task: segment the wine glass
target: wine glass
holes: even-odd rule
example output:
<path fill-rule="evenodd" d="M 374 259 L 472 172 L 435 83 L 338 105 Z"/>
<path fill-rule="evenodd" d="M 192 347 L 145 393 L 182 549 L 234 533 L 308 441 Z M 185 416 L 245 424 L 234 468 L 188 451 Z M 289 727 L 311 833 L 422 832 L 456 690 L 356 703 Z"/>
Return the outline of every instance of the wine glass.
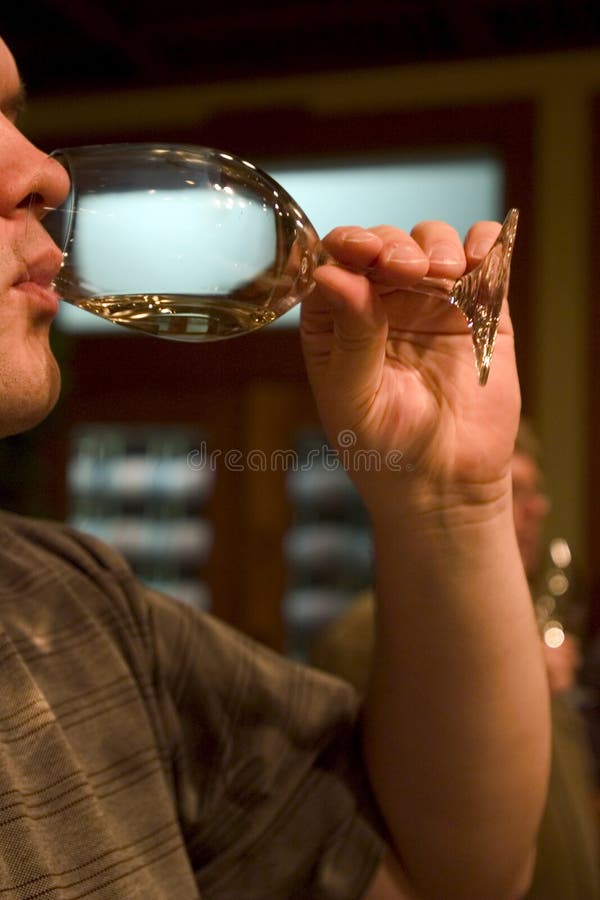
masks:
<path fill-rule="evenodd" d="M 63 262 L 54 284 L 60 298 L 121 325 L 161 337 L 184 341 L 216 340 L 250 332 L 278 318 L 310 293 L 314 286 L 313 270 L 328 259 L 311 221 L 282 186 L 250 162 L 218 150 L 189 146 L 134 144 L 111 144 L 61 149 L 51 155 L 66 168 L 71 179 L 71 192 L 61 207 L 48 210 L 42 223 L 63 252 Z M 480 385 L 487 381 L 502 302 L 506 296 L 518 214 L 511 210 L 493 247 L 480 265 L 457 280 L 427 277 L 410 289 L 445 299 L 462 311 L 471 330 Z"/>

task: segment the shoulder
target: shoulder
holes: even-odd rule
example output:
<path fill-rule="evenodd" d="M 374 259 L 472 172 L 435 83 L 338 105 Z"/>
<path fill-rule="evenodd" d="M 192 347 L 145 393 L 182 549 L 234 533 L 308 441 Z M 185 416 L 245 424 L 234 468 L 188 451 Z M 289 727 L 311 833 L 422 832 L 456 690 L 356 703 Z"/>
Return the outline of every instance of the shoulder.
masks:
<path fill-rule="evenodd" d="M 149 644 L 147 592 L 137 581 L 124 558 L 112 548 L 95 539 L 59 523 L 0 513 L 0 599 L 3 625 L 11 633 L 38 635 L 95 630 L 97 634 L 135 652 L 148 652 Z"/>
<path fill-rule="evenodd" d="M 70 566 L 91 575 L 96 571 L 112 571 L 123 574 L 128 573 L 129 567 L 121 555 L 113 549 L 94 538 L 77 531 L 62 523 L 25 517 L 10 513 L 0 512 L 0 557 L 2 557 L 3 567 L 8 573 L 38 563 L 49 564 L 66 569 Z"/>
<path fill-rule="evenodd" d="M 138 581 L 121 555 L 102 542 L 62 524 L 0 513 L 0 599 L 3 604 L 3 616 L 19 631 L 46 633 L 60 626 L 76 628 L 92 621 L 133 663 L 151 665 L 155 677 L 181 707 L 204 703 L 216 714 L 232 719 L 259 720 L 267 711 L 289 721 L 301 741 L 333 724 L 352 723 L 358 711 L 355 692 L 335 679 L 285 659 L 216 618 L 149 589 Z"/>

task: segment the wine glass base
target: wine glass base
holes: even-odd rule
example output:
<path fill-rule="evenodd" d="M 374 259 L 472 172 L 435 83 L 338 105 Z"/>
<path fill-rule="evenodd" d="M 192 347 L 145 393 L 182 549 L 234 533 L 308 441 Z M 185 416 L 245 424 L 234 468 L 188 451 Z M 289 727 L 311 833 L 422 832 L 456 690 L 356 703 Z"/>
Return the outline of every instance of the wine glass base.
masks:
<path fill-rule="evenodd" d="M 488 253 L 478 266 L 456 281 L 450 296 L 450 302 L 462 312 L 468 322 L 472 335 L 476 366 L 480 385 L 484 386 L 487 382 L 498 329 L 502 305 L 507 296 L 510 272 L 510 266 L 515 239 L 518 220 L 518 210 L 512 208 L 507 215 L 497 239 Z"/>

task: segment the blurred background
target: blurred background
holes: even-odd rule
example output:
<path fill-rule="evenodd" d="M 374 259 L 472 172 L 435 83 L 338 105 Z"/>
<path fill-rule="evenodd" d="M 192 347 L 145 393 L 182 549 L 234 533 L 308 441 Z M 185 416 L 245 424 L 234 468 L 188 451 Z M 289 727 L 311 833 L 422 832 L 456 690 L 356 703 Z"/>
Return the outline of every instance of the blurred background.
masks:
<path fill-rule="evenodd" d="M 474 218 L 500 218 L 511 205 L 521 209 L 511 293 L 524 405 L 542 440 L 547 492 L 552 500 L 547 537 L 567 540 L 588 597 L 585 631 L 600 628 L 600 464 L 598 283 L 600 276 L 600 13 L 597 2 L 526 0 L 495 2 L 377 2 L 178 4 L 97 0 L 23 0 L 2 12 L 2 34 L 17 58 L 30 97 L 23 130 L 47 151 L 59 146 L 116 141 L 184 142 L 216 147 L 252 159 L 287 185 L 321 232 L 351 217 L 358 225 L 387 220 L 406 227 L 427 217 L 448 218 L 462 232 Z M 117 329 L 95 329 L 85 320 L 59 317 L 53 339 L 64 373 L 64 396 L 52 417 L 32 434 L 3 442 L 1 500 L 10 509 L 71 520 L 120 546 L 143 578 L 221 616 L 274 648 L 302 656 L 313 634 L 370 581 L 370 539 L 364 512 L 349 483 L 328 455 L 304 374 L 295 320 L 231 342 L 190 346 L 128 335 Z M 227 468 L 216 455 L 238 450 L 246 464 Z M 271 463 L 250 465 L 254 450 Z"/>

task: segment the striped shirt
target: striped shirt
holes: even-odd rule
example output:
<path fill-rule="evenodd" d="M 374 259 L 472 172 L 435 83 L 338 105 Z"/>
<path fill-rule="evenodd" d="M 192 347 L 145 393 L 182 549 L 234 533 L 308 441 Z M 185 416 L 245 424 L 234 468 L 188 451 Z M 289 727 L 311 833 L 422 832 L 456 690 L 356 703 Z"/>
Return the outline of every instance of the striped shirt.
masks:
<path fill-rule="evenodd" d="M 237 900 L 280 900 L 358 898 L 364 895 L 383 850 L 356 752 L 356 696 L 342 684 L 284 660 L 212 618 L 140 586 L 118 553 L 62 526 L 0 514 L 0 900 L 107 900 L 187 900 L 196 897 Z"/>

